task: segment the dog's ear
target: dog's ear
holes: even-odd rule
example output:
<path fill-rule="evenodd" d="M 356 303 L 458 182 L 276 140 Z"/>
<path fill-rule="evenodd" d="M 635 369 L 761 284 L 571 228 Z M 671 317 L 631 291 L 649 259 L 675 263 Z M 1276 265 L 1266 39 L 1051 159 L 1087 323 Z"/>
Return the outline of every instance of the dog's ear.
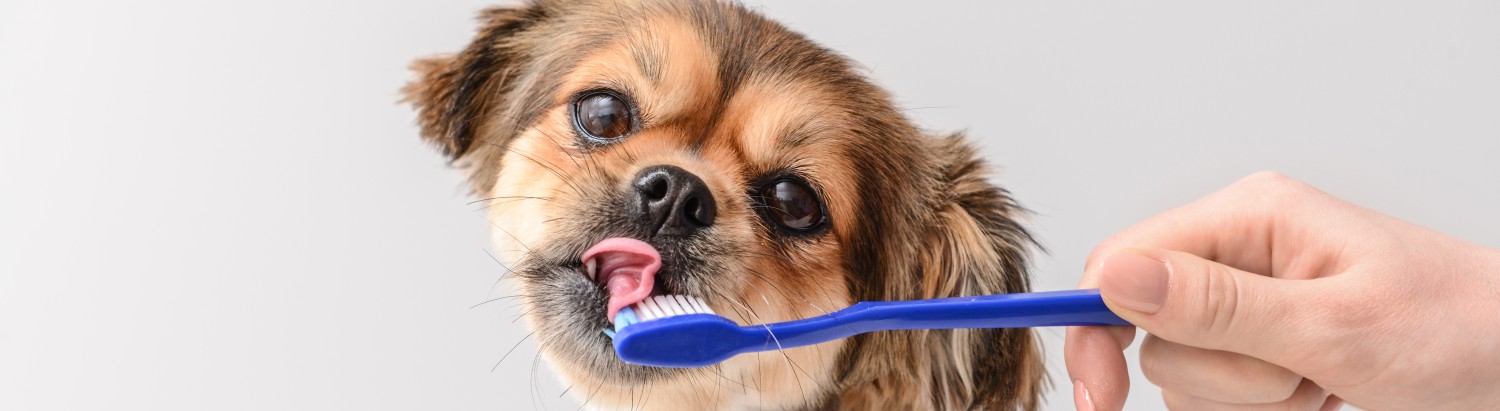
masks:
<path fill-rule="evenodd" d="M 1016 219 L 1023 211 L 1006 191 L 988 182 L 985 166 L 960 134 L 932 140 L 942 166 L 939 208 L 919 259 L 922 273 L 922 298 L 940 298 L 1022 292 L 1029 291 L 1027 257 L 1035 242 Z M 1026 329 L 938 330 L 928 334 L 927 351 L 933 355 L 933 391 L 947 393 L 948 407 L 994 409 L 1033 409 L 1037 404 L 1043 377 L 1040 350 L 1031 332 Z"/>
<path fill-rule="evenodd" d="M 497 7 L 484 10 L 477 16 L 481 24 L 473 41 L 462 51 L 454 55 L 438 56 L 416 60 L 411 67 L 418 77 L 402 88 L 403 102 L 411 103 L 418 112 L 418 121 L 422 138 L 438 146 L 451 160 L 457 160 L 469 152 L 478 138 L 477 131 L 483 116 L 498 108 L 510 86 L 504 82 L 521 65 L 524 54 L 515 37 L 544 17 L 544 7 L 536 3 L 512 7 Z"/>
<path fill-rule="evenodd" d="M 988 182 L 988 169 L 961 134 L 934 139 L 934 150 L 939 158 L 941 173 L 937 204 L 936 223 L 927 234 L 926 254 L 922 256 L 924 272 L 922 293 L 929 298 L 1020 292 L 1028 290 L 1027 257 L 1035 242 L 1015 218 L 1024 211 L 1011 197 L 1007 191 Z"/>

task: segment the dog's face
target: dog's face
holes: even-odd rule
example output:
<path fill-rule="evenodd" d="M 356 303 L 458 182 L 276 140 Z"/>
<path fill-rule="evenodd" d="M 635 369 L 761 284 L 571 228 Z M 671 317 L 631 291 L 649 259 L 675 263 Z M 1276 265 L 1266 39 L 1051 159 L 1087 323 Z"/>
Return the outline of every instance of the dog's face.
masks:
<path fill-rule="evenodd" d="M 1025 232 L 1011 219 L 1015 206 L 1004 193 L 983 181 L 982 168 L 958 136 L 929 138 L 909 124 L 884 93 L 853 72 L 844 59 L 737 5 L 703 1 L 550 1 L 484 12 L 478 37 L 460 54 L 418 61 L 419 78 L 404 91 L 419 110 L 423 134 L 465 167 L 495 229 L 495 241 L 513 271 L 526 316 L 548 359 L 592 406 L 707 409 L 712 408 L 1034 406 L 1041 372 L 1029 333 L 1014 330 L 887 332 L 779 352 L 739 356 L 713 368 L 665 369 L 627 365 L 616 358 L 604 331 L 619 308 L 653 295 L 677 294 L 704 298 L 718 313 L 745 325 L 814 317 L 862 300 L 910 299 L 1025 291 Z"/>

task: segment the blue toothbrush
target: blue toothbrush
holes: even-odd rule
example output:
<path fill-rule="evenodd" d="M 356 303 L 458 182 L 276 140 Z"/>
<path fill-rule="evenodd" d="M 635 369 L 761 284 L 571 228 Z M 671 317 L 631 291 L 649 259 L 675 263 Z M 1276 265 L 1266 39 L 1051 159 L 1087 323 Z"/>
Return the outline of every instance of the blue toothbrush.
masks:
<path fill-rule="evenodd" d="M 1086 289 L 908 301 L 861 302 L 844 309 L 813 318 L 771 324 L 742 326 L 714 313 L 700 298 L 676 295 L 654 296 L 619 311 L 615 318 L 615 330 L 605 332 L 612 336 L 616 353 L 624 362 L 657 367 L 701 367 L 715 364 L 742 353 L 784 349 L 826 342 L 872 331 L 917 329 L 1006 328 L 1087 325 L 1131 325 L 1106 308 L 1097 289 Z"/>

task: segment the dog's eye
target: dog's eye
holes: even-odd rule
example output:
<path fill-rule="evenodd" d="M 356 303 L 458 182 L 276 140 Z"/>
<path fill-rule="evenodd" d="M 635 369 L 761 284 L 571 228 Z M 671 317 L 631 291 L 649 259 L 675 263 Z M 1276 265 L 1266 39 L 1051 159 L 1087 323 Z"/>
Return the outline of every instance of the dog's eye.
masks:
<path fill-rule="evenodd" d="M 787 229 L 797 232 L 810 231 L 820 226 L 825 220 L 821 202 L 813 190 L 797 180 L 783 179 L 772 183 L 762 188 L 761 196 L 766 206 L 767 215 L 771 221 Z"/>
<path fill-rule="evenodd" d="M 632 112 L 625 101 L 613 93 L 600 91 L 585 95 L 577 100 L 574 112 L 575 119 L 581 130 L 591 137 L 602 139 L 613 139 L 623 137 L 633 126 Z"/>

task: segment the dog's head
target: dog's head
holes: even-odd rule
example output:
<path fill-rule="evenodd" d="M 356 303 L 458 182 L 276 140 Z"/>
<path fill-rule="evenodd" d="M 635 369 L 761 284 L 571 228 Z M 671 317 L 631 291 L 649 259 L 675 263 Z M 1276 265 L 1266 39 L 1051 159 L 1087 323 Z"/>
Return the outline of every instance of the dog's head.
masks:
<path fill-rule="evenodd" d="M 985 182 L 982 166 L 960 136 L 928 137 L 912 126 L 884 93 L 852 70 L 847 60 L 738 5 L 712 1 L 611 1 L 557 0 L 483 11 L 477 37 L 461 53 L 417 61 L 418 78 L 403 91 L 418 110 L 422 134 L 468 171 L 475 194 L 483 199 L 498 247 L 510 261 L 527 318 L 550 362 L 595 406 L 704 409 L 715 408 L 832 406 L 859 407 L 1033 407 L 1041 379 L 1039 356 L 1029 331 L 979 330 L 882 332 L 783 352 L 739 356 L 713 368 L 657 369 L 621 363 L 603 332 L 616 310 L 649 295 L 676 294 L 701 297 L 720 313 L 745 325 L 812 317 L 865 300 L 896 300 L 1026 291 L 1025 257 L 1030 238 L 1012 218 L 1019 211 L 1004 191 Z"/>

